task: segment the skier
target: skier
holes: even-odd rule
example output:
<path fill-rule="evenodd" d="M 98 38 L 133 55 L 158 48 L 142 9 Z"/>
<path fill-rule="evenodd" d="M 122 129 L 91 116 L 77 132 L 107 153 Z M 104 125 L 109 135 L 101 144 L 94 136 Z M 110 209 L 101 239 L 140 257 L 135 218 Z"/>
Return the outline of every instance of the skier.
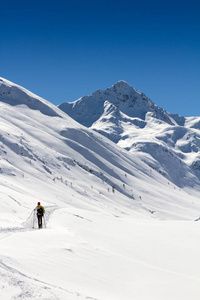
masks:
<path fill-rule="evenodd" d="M 38 204 L 36 208 L 35 207 L 35 211 L 37 211 L 38 224 L 38 228 L 42 228 L 42 219 L 45 212 L 45 211 L 44 207 L 40 205 L 40 202 L 38 202 Z"/>

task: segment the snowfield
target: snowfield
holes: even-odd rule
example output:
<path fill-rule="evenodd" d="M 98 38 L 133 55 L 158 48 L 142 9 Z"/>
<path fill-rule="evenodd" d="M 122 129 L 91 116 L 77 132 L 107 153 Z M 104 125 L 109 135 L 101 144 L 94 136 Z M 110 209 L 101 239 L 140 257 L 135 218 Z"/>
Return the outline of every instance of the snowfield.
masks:
<path fill-rule="evenodd" d="M 30 228 L 16 229 L 9 231 L 1 231 L 1 246 L 0 265 L 1 283 L 1 299 L 119 299 L 184 299 L 198 299 L 200 291 L 199 242 L 200 234 L 198 222 L 188 221 L 162 221 L 138 218 L 133 215 L 112 214 L 108 212 L 96 211 L 65 206 L 67 207 L 52 210 L 52 215 L 47 223 L 47 228 L 42 230 L 34 230 Z M 47 207 L 47 211 L 52 209 Z"/>
<path fill-rule="evenodd" d="M 152 158 L 152 153 L 140 156 L 134 153 L 130 153 L 98 133 L 79 124 L 54 105 L 19 86 L 1 78 L 0 83 L 0 220 L 0 300 L 15 300 L 21 299 L 30 300 L 76 300 L 80 299 L 89 300 L 200 300 L 200 206 L 199 195 L 200 183 L 197 175 L 184 165 L 182 170 L 175 174 L 172 180 L 150 166 L 149 162 Z M 38 230 L 36 217 L 33 211 L 39 200 L 46 210 L 43 229 Z M 181 163 L 174 159 L 174 170 Z M 197 123 L 191 117 L 190 125 Z M 175 177 L 181 185 L 175 185 Z M 193 160 L 192 153 L 186 157 Z"/>

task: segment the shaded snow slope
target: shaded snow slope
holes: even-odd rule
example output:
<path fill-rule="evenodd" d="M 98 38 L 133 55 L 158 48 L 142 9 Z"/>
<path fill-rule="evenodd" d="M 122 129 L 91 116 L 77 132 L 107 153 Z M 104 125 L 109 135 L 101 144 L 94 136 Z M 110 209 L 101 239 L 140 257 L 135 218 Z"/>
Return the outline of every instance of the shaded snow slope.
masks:
<path fill-rule="evenodd" d="M 129 151 L 146 163 L 175 184 L 182 188 L 188 186 L 193 187 L 192 181 L 188 181 L 188 177 L 196 177 L 195 182 L 200 180 L 200 117 L 185 118 L 177 115 L 168 113 L 154 104 L 153 102 L 142 93 L 136 90 L 124 81 L 120 81 L 106 90 L 99 90 L 92 94 L 81 98 L 73 103 L 62 103 L 59 107 L 77 121 L 86 126 L 89 127 L 105 136 L 123 148 Z"/>
<path fill-rule="evenodd" d="M 0 234 L 1 243 L 0 254 L 0 298 L 6 300 L 27 299 L 58 300 L 112 300 L 132 300 L 133 296 L 139 300 L 151 299 L 156 300 L 199 299 L 199 223 L 198 223 L 200 206 L 198 195 L 199 182 L 193 173 L 187 173 L 187 189 L 183 190 L 140 159 L 137 155 L 128 152 L 98 133 L 81 125 L 49 102 L 10 82 L 1 78 L 0 97 Z M 44 230 L 38 230 L 36 217 L 32 211 L 39 200 L 46 210 Z M 189 126 L 194 126 L 195 121 L 191 118 Z M 11 94 L 3 94 L 8 87 Z M 113 107 L 107 107 L 112 113 Z"/>

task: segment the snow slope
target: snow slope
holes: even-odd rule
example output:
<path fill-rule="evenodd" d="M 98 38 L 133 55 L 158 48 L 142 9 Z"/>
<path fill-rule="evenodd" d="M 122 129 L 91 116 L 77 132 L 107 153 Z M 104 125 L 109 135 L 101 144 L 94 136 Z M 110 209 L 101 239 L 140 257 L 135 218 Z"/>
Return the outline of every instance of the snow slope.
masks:
<path fill-rule="evenodd" d="M 193 183 L 193 190 L 190 184 L 183 190 L 136 156 L 123 149 L 98 133 L 81 125 L 49 102 L 2 78 L 0 82 L 0 209 L 1 213 L 0 224 L 0 299 L 37 299 L 48 300 L 55 299 L 64 300 L 85 299 L 108 300 L 150 299 L 155 300 L 199 299 L 200 292 L 199 247 L 200 234 L 198 221 L 200 206 L 198 195 L 199 182 L 193 173 L 187 173 L 189 183 Z M 46 209 L 44 230 L 38 230 L 36 219 L 33 210 L 39 200 Z"/>
<path fill-rule="evenodd" d="M 129 151 L 160 173 L 175 184 L 182 188 L 188 185 L 193 188 L 193 181 L 199 181 L 200 177 L 200 117 L 195 117 L 185 118 L 177 115 L 171 114 L 156 105 L 147 97 L 142 93 L 134 89 L 127 82 L 120 81 L 106 90 L 99 90 L 88 96 L 83 97 L 73 103 L 62 103 L 59 107 L 77 121 L 85 126 L 89 127 L 107 137 L 123 148 Z M 193 176 L 197 177 L 188 183 L 188 177 Z"/>

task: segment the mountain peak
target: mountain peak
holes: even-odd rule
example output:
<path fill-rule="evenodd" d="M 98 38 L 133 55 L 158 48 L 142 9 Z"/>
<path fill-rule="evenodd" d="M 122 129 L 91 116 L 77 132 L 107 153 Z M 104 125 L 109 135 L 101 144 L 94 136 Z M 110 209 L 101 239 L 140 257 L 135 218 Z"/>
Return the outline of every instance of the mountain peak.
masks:
<path fill-rule="evenodd" d="M 132 89 L 132 86 L 130 84 L 123 80 L 120 80 L 114 84 L 113 87 L 131 87 Z"/>
<path fill-rule="evenodd" d="M 111 91 L 116 92 L 126 95 L 130 95 L 136 92 L 136 90 L 129 84 L 125 81 L 123 80 L 121 80 L 119 81 L 109 88 L 107 89 L 109 90 L 113 90 Z"/>
<path fill-rule="evenodd" d="M 104 112 L 104 105 L 105 101 L 108 101 L 118 108 L 121 112 L 126 114 L 130 117 L 138 117 L 144 120 L 147 112 L 152 111 L 155 106 L 151 100 L 147 98 L 144 94 L 136 90 L 129 84 L 125 80 L 121 80 L 105 90 L 98 90 L 90 95 L 82 97 L 73 103 L 63 103 L 58 107 L 62 110 L 84 126 L 88 127 L 92 126 L 93 123 L 97 121 Z"/>

